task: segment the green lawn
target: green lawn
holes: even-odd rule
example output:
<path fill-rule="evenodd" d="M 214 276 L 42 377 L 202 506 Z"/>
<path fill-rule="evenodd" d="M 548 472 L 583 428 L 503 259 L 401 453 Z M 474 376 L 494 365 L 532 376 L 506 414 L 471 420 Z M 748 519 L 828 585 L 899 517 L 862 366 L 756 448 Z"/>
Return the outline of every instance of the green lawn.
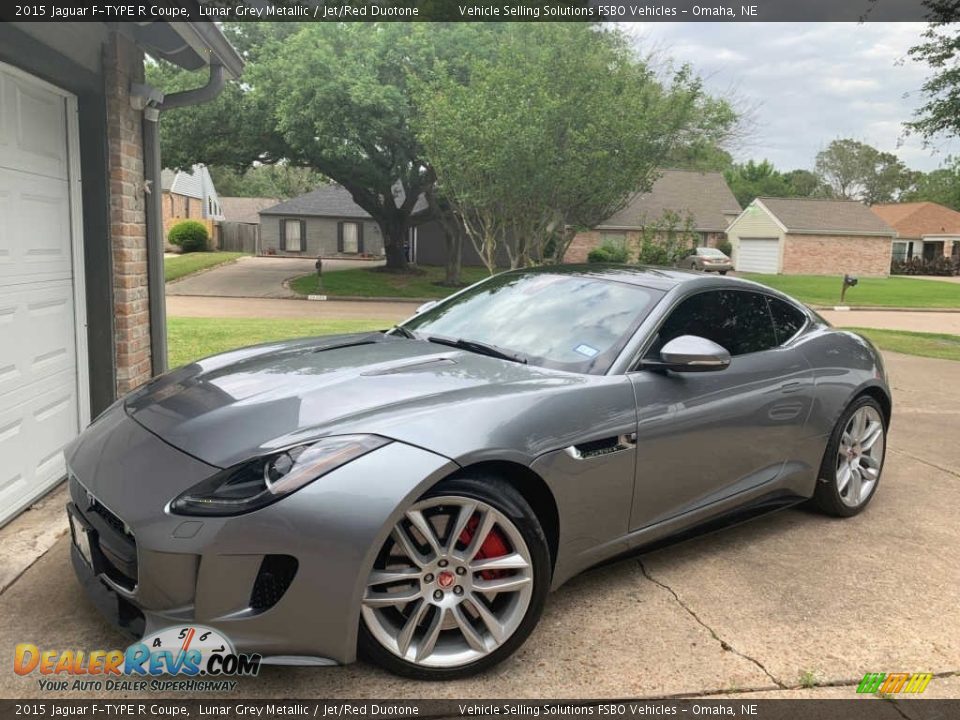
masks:
<path fill-rule="evenodd" d="M 884 350 L 925 357 L 960 361 L 960 336 L 956 335 L 887 330 L 883 330 L 867 328 L 841 328 L 853 330 L 866 336 L 880 348 Z"/>
<path fill-rule="evenodd" d="M 861 278 L 857 286 L 848 289 L 844 303 L 851 306 L 878 306 L 912 308 L 960 307 L 960 283 L 902 277 L 884 278 Z M 839 304 L 842 276 L 765 275 L 743 273 L 742 277 L 767 285 L 788 294 L 805 303 L 815 305 L 833 306 Z"/>
<path fill-rule="evenodd" d="M 406 274 L 384 272 L 377 268 L 361 268 L 328 272 L 323 274 L 323 289 L 318 288 L 316 274 L 305 275 L 290 281 L 290 289 L 304 295 L 319 294 L 334 296 L 417 298 L 442 298 L 457 290 L 435 284 L 444 280 L 445 270 L 441 267 L 421 267 L 421 274 L 410 273 Z M 489 276 L 485 268 L 463 267 L 460 279 L 466 286 Z"/>
<path fill-rule="evenodd" d="M 204 269 L 234 261 L 245 254 L 237 252 L 196 252 L 165 258 L 164 265 L 165 282 L 169 282 Z"/>
<path fill-rule="evenodd" d="M 389 322 L 382 320 L 334 320 L 201 318 L 169 317 L 168 322 L 168 361 L 171 369 L 210 355 L 245 346 L 271 341 L 328 334 L 358 332 L 383 329 L 390 326 Z"/>

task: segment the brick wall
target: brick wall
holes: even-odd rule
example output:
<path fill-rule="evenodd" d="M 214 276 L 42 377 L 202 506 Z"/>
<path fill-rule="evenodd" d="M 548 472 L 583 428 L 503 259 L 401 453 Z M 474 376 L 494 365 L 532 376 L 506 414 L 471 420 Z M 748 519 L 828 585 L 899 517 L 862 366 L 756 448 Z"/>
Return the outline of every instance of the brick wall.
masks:
<path fill-rule="evenodd" d="M 859 276 L 889 276 L 892 251 L 892 237 L 851 236 L 836 236 L 788 234 L 784 244 L 782 270 L 784 274 L 835 275 L 846 273 Z"/>
<path fill-rule="evenodd" d="M 151 362 L 144 187 L 144 175 L 141 114 L 130 107 L 129 90 L 131 81 L 143 83 L 143 55 L 132 43 L 114 32 L 110 42 L 105 46 L 104 79 L 107 104 L 107 133 L 109 160 L 111 240 L 112 244 L 115 341 L 114 356 L 116 368 L 117 394 L 124 394 L 151 378 Z"/>
<path fill-rule="evenodd" d="M 576 234 L 564 256 L 564 263 L 585 263 L 590 251 L 603 243 L 602 231 L 593 230 Z M 623 235 L 634 256 L 641 240 L 641 231 L 609 231 L 609 234 Z M 711 247 L 716 247 L 718 243 L 726 238 L 726 234 L 722 232 L 706 233 L 706 246 Z M 698 245 L 702 236 L 698 233 Z"/>

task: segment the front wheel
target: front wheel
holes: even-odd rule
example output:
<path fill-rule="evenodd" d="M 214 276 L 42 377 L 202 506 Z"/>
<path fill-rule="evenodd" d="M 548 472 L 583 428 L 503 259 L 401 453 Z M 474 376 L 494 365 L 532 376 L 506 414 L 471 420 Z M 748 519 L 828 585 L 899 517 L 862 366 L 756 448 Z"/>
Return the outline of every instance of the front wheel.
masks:
<path fill-rule="evenodd" d="M 550 582 L 550 559 L 547 541 L 531 507 L 511 485 L 496 477 L 463 477 L 444 481 L 407 509 L 380 550 L 369 578 L 361 610 L 360 653 L 391 672 L 418 679 L 433 680 L 456 679 L 476 674 L 504 660 L 520 646 L 539 621 Z"/>
<path fill-rule="evenodd" d="M 829 441 L 822 464 L 813 500 L 817 507 L 827 514 L 839 517 L 849 517 L 860 513 L 869 503 L 877 489 L 885 457 L 886 425 L 882 409 L 874 398 L 867 396 L 861 396 L 853 401 L 840 418 Z"/>
<path fill-rule="evenodd" d="M 726 276 L 728 271 L 726 270 L 721 270 L 723 271 L 719 271 L 719 274 L 723 276 Z"/>

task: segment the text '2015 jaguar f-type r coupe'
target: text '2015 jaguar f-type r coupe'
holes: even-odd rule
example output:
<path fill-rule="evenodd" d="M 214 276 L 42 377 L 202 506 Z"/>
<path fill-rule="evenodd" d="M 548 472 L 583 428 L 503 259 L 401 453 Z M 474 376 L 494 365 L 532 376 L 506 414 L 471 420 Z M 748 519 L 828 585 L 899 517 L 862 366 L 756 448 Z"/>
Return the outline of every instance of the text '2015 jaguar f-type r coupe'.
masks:
<path fill-rule="evenodd" d="M 108 409 L 68 448 L 73 565 L 91 597 L 119 624 L 140 634 L 188 621 L 217 629 L 232 640 L 238 652 L 260 653 L 266 662 L 317 664 L 350 663 L 358 653 L 395 672 L 423 679 L 461 677 L 490 667 L 515 651 L 538 622 L 549 590 L 601 561 L 736 517 L 807 500 L 836 517 L 862 511 L 878 489 L 892 404 L 880 354 L 866 339 L 831 327 L 810 310 L 776 291 L 747 281 L 679 271 L 590 265 L 517 270 L 494 276 L 429 307 L 390 331 L 313 338 L 246 348 L 191 363 L 154 380 Z"/>

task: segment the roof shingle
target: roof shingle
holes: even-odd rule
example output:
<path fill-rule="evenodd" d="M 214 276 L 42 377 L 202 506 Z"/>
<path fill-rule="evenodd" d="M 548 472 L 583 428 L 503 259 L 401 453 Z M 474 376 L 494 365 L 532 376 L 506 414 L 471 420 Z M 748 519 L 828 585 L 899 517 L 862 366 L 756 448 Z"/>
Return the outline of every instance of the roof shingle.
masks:
<path fill-rule="evenodd" d="M 692 215 L 696 231 L 704 232 L 724 232 L 731 220 L 741 212 L 741 207 L 727 185 L 721 173 L 680 170 L 664 170 L 648 193 L 638 193 L 632 197 L 624 208 L 602 223 L 599 227 L 638 229 L 661 218 L 666 211 L 673 211 L 682 215 L 688 212 Z"/>
<path fill-rule="evenodd" d="M 856 201 L 810 198 L 783 198 L 761 197 L 756 200 L 761 203 L 787 228 L 787 232 L 799 232 L 833 234 L 869 234 L 894 236 L 897 232 L 865 205 Z"/>
<path fill-rule="evenodd" d="M 960 234 L 960 212 L 934 202 L 917 202 L 913 203 L 886 204 L 872 206 L 873 212 L 896 230 L 901 238 L 919 239 L 929 235 Z"/>
<path fill-rule="evenodd" d="M 249 197 L 223 197 L 219 198 L 224 219 L 229 222 L 236 222 L 252 224 L 259 224 L 259 211 L 274 206 L 280 202 L 279 198 Z"/>

